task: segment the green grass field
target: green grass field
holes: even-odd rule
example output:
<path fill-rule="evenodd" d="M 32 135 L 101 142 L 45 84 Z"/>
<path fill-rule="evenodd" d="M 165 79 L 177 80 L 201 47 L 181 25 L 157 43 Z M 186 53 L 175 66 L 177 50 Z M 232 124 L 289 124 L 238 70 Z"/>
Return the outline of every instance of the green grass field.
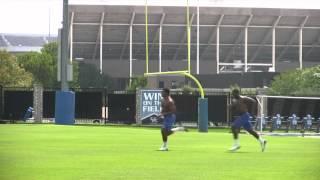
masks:
<path fill-rule="evenodd" d="M 132 179 L 173 179 L 211 179 L 246 179 L 250 180 L 261 179 L 275 180 L 296 179 L 315 180 L 320 178 L 320 138 L 286 137 L 266 137 L 268 141 L 268 146 L 265 152 L 261 152 L 258 142 L 249 135 L 241 134 L 240 139 L 242 147 L 238 152 L 231 153 L 226 150 L 233 144 L 231 134 L 226 131 L 212 130 L 208 133 L 199 133 L 194 130 L 187 133 L 177 133 L 169 138 L 169 152 L 157 151 L 161 144 L 160 132 L 158 128 L 123 127 L 111 126 L 68 126 L 46 125 L 17 124 L 15 125 L 0 125 L 0 180 L 14 179 L 31 179 L 35 180 L 44 179 Z"/>

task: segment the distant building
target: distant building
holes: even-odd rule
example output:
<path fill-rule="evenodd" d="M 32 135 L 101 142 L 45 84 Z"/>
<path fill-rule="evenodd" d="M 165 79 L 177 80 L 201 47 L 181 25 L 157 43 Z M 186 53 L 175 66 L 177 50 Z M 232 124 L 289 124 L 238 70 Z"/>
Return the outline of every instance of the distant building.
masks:
<path fill-rule="evenodd" d="M 199 12 L 195 4 L 191 5 L 189 11 L 191 30 L 190 55 L 191 73 L 199 78 L 205 88 L 224 88 L 236 83 L 243 87 L 261 87 L 268 86 L 274 75 L 293 69 L 299 69 L 320 65 L 320 20 L 320 9 L 263 8 L 218 6 L 216 1 L 199 1 Z M 69 5 L 70 38 L 72 59 L 80 59 L 85 63 L 95 64 L 97 68 L 121 82 L 123 89 L 128 82 L 130 78 L 143 75 L 146 71 L 146 40 L 145 4 L 136 1 L 100 1 L 88 5 L 77 3 Z M 169 4 L 158 1 L 153 1 L 149 3 L 148 16 L 148 45 L 149 72 L 186 70 L 188 65 L 187 57 L 188 53 L 187 39 L 186 2 L 180 1 L 175 1 Z M 155 87 L 179 87 L 179 84 L 186 84 L 186 78 L 175 76 L 158 76 L 148 83 Z"/>
<path fill-rule="evenodd" d="M 43 46 L 47 43 L 57 41 L 57 37 L 50 37 L 42 35 L 28 35 L 8 34 L 0 34 L 0 49 L 3 50 L 3 49 L 11 53 L 17 54 L 34 51 L 35 52 L 39 52 Z"/>

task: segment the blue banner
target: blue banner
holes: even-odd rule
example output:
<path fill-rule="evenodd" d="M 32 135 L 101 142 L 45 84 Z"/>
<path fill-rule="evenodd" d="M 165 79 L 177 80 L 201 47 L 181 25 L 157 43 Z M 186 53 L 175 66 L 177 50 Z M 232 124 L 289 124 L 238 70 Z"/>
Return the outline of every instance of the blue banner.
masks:
<path fill-rule="evenodd" d="M 142 123 L 147 123 L 156 122 L 157 116 L 160 113 L 161 109 L 161 101 L 162 97 L 161 94 L 162 90 L 158 89 L 156 90 L 141 90 L 140 103 L 140 115 Z"/>

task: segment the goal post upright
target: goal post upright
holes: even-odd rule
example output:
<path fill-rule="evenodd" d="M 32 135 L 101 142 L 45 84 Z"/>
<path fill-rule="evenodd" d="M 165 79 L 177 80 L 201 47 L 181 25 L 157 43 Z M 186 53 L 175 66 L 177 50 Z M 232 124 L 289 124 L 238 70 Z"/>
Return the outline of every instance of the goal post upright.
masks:
<path fill-rule="evenodd" d="M 146 0 L 145 3 L 145 32 L 146 38 L 145 36 L 146 43 L 145 48 L 146 46 L 146 70 L 144 74 L 144 76 L 151 76 L 172 75 L 180 75 L 187 77 L 191 79 L 195 82 L 198 87 L 200 93 L 200 97 L 198 100 L 198 128 L 199 132 L 208 132 L 208 100 L 205 96 L 204 90 L 201 84 L 197 78 L 191 74 L 191 44 L 191 39 L 190 34 L 191 34 L 189 18 L 189 0 L 187 0 L 187 30 L 186 28 L 187 34 L 187 42 L 188 44 L 187 49 L 188 53 L 187 55 L 188 65 L 187 70 L 178 71 L 158 72 L 149 72 L 149 66 L 148 39 L 148 1 Z"/>
<path fill-rule="evenodd" d="M 263 125 L 262 121 L 264 117 L 265 119 L 265 115 L 267 115 L 267 99 L 265 95 L 257 95 L 256 97 L 258 104 L 258 110 L 257 115 L 261 116 L 260 117 L 259 125 L 260 127 L 260 131 L 262 134 L 263 129 Z"/>

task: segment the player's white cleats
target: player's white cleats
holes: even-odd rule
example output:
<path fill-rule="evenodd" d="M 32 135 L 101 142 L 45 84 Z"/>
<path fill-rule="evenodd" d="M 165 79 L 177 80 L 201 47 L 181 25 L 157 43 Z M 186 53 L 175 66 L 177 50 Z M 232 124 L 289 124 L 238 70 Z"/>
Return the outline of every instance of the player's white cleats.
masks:
<path fill-rule="evenodd" d="M 228 150 L 234 152 L 235 151 L 239 149 L 240 149 L 240 145 L 234 145 Z"/>
<path fill-rule="evenodd" d="M 163 147 L 163 146 L 158 150 L 161 151 L 168 151 L 168 148 L 167 147 Z"/>
<path fill-rule="evenodd" d="M 268 141 L 264 140 L 260 143 L 262 152 L 264 152 L 266 147 L 267 142 Z"/>
<path fill-rule="evenodd" d="M 182 131 L 188 132 L 188 129 L 184 127 L 181 126 L 181 127 L 172 128 L 171 131 L 175 132 Z"/>

